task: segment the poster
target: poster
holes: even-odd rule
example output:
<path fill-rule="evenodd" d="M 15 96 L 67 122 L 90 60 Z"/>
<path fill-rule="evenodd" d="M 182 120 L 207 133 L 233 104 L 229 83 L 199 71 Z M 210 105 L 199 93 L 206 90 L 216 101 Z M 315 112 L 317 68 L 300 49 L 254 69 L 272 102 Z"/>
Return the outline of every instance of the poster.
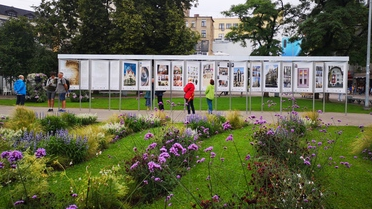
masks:
<path fill-rule="evenodd" d="M 225 92 L 229 91 L 229 78 L 230 66 L 230 62 L 220 62 L 218 63 L 217 78 L 217 83 L 216 81 L 217 87 L 217 91 L 225 91 Z"/>
<path fill-rule="evenodd" d="M 151 90 L 151 88 L 154 88 L 154 85 L 152 85 L 152 72 L 151 61 L 140 61 L 139 64 L 139 90 Z"/>
<path fill-rule="evenodd" d="M 91 72 L 92 76 L 91 77 L 92 81 L 91 90 L 108 90 L 109 88 L 109 61 L 103 60 L 92 60 L 91 63 Z"/>
<path fill-rule="evenodd" d="M 124 61 L 123 64 L 123 74 L 122 78 L 123 90 L 137 90 L 138 83 L 137 80 L 137 62 L 133 61 Z"/>
<path fill-rule="evenodd" d="M 276 63 L 266 62 L 264 63 L 263 76 L 263 82 L 264 80 L 263 91 L 266 92 L 279 92 L 279 84 L 280 80 L 279 73 L 279 69 L 280 63 Z"/>
<path fill-rule="evenodd" d="M 314 88 L 315 88 L 314 92 L 318 92 L 323 93 L 324 91 L 324 84 L 323 86 L 324 80 L 324 63 L 315 63 L 315 84 Z"/>
<path fill-rule="evenodd" d="M 293 84 L 292 86 L 293 80 L 293 76 L 292 63 L 285 62 L 283 63 L 282 64 L 282 68 L 281 72 L 282 78 L 281 86 L 282 88 L 282 92 L 292 92 L 292 90 Z"/>
<path fill-rule="evenodd" d="M 232 62 L 231 65 L 231 81 L 232 85 L 231 87 L 231 91 L 245 92 L 247 89 L 247 81 L 246 77 L 247 73 L 246 62 Z"/>
<path fill-rule="evenodd" d="M 251 84 L 252 84 L 251 88 L 252 92 L 260 92 L 262 91 L 261 78 L 262 65 L 261 62 L 252 62 L 251 65 Z"/>
<path fill-rule="evenodd" d="M 189 61 L 187 62 L 186 63 L 186 74 L 184 86 L 187 84 L 189 78 L 191 78 L 192 79 L 195 86 L 195 91 L 199 91 L 200 89 L 200 64 L 199 62 Z"/>
<path fill-rule="evenodd" d="M 184 75 L 183 77 L 184 69 L 184 62 L 182 61 L 175 61 L 173 62 L 172 63 L 172 90 L 181 91 L 183 91 L 184 81 Z"/>
<path fill-rule="evenodd" d="M 206 62 L 202 62 L 202 77 L 201 90 L 204 91 L 206 90 L 206 88 L 210 83 L 210 79 L 216 79 L 214 78 L 215 74 L 215 62 L 208 61 L 210 62 L 204 61 Z M 214 84 L 218 86 L 218 82 L 214 82 L 216 83 Z"/>
<path fill-rule="evenodd" d="M 295 62 L 294 65 L 294 92 L 302 93 L 301 92 L 311 93 L 313 92 L 312 88 L 313 84 L 313 73 L 312 75 L 313 69 L 313 63 L 311 62 Z"/>
<path fill-rule="evenodd" d="M 170 71 L 169 73 L 170 67 L 170 61 L 158 61 L 156 62 L 155 63 L 156 68 L 155 77 L 155 89 L 158 90 L 170 90 Z"/>
<path fill-rule="evenodd" d="M 117 60 L 112 60 L 111 62 L 110 60 L 109 81 L 110 90 L 120 90 L 121 88 L 120 82 L 121 72 L 120 68 L 121 64 L 121 61 Z"/>
<path fill-rule="evenodd" d="M 325 65 L 325 81 L 326 87 L 325 92 L 330 93 L 346 93 L 347 87 L 347 63 L 345 62 L 326 62 Z"/>

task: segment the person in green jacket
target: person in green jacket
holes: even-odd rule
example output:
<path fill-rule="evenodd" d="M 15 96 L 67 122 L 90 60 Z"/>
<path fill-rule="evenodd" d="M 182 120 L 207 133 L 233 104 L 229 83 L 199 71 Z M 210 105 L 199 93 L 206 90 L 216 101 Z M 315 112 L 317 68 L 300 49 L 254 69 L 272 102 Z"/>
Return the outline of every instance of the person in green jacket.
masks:
<path fill-rule="evenodd" d="M 208 113 L 211 114 L 212 114 L 212 102 L 214 98 L 215 91 L 214 84 L 214 80 L 212 79 L 211 78 L 210 83 L 207 87 L 205 91 L 207 103 L 208 105 Z"/>

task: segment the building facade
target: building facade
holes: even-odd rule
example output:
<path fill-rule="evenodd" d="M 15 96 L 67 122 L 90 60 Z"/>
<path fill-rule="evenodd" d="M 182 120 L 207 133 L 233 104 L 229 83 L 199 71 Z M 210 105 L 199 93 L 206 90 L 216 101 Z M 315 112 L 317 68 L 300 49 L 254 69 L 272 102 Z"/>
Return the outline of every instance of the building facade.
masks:
<path fill-rule="evenodd" d="M 23 16 L 28 17 L 26 18 L 31 19 L 35 18 L 35 15 L 33 11 L 26 10 L 12 7 L 3 5 L 0 4 L 0 26 L 10 18 L 15 18 Z"/>
<path fill-rule="evenodd" d="M 230 32 L 232 27 L 237 27 L 239 23 L 241 23 L 242 22 L 238 19 L 240 18 L 214 18 L 214 40 L 225 40 L 225 37 L 228 32 Z"/>
<path fill-rule="evenodd" d="M 190 29 L 199 33 L 201 37 L 201 38 L 197 45 L 196 46 L 196 54 L 207 55 L 213 55 L 213 51 L 214 29 L 214 21 L 212 17 L 210 16 L 200 16 L 197 14 L 195 14 L 194 17 L 187 17 L 185 18 L 185 22 L 186 26 L 190 28 Z"/>

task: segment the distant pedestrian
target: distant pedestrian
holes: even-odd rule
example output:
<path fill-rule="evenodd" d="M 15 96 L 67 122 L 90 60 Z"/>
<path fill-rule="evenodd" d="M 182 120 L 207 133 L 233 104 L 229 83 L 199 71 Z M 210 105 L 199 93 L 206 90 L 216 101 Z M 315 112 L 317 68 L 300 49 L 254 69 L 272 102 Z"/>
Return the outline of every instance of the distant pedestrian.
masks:
<path fill-rule="evenodd" d="M 58 80 L 56 76 L 56 72 L 51 72 L 49 77 L 46 83 L 45 88 L 47 92 L 48 104 L 48 112 L 53 112 L 55 96 L 56 94 L 57 84 Z"/>
<path fill-rule="evenodd" d="M 155 95 L 157 96 L 157 99 L 159 110 L 164 110 L 163 95 L 165 92 L 166 91 L 155 91 Z"/>
<path fill-rule="evenodd" d="M 338 101 L 343 101 L 342 96 L 343 98 L 343 94 L 341 93 L 339 93 L 338 97 Z"/>
<path fill-rule="evenodd" d="M 214 80 L 212 79 L 211 78 L 210 83 L 207 87 L 205 91 L 207 103 L 208 105 L 208 113 L 211 114 L 212 114 L 213 107 L 212 106 L 212 102 L 214 99 L 215 89 L 214 84 Z"/>
<path fill-rule="evenodd" d="M 154 79 L 152 79 L 151 89 L 150 91 L 146 91 L 144 98 L 146 99 L 145 105 L 147 108 L 147 110 L 150 110 L 151 109 L 154 97 Z"/>
<path fill-rule="evenodd" d="M 62 112 L 66 112 L 66 95 L 68 87 L 66 81 L 66 80 L 63 76 L 63 72 L 59 72 L 58 77 L 58 81 L 57 85 L 56 92 L 57 93 L 59 97 L 59 101 L 61 102 L 62 106 L 62 108 L 57 111 Z"/>
<path fill-rule="evenodd" d="M 184 96 L 187 107 L 188 113 L 188 114 L 192 113 L 190 111 L 190 107 L 191 109 L 193 114 L 195 114 L 195 110 L 193 102 L 194 98 L 195 85 L 193 84 L 192 79 L 193 78 L 189 78 L 188 81 L 188 83 L 184 88 L 185 95 Z"/>
<path fill-rule="evenodd" d="M 19 74 L 18 79 L 14 84 L 13 88 L 17 96 L 16 103 L 16 105 L 21 105 L 23 106 L 25 102 L 26 90 L 26 85 L 24 81 L 24 76 Z"/>

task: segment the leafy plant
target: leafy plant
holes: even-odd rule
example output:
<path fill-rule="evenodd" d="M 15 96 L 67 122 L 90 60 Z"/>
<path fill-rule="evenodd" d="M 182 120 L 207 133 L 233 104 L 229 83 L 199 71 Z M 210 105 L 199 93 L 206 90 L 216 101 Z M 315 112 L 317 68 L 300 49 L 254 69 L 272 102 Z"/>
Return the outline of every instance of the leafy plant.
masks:
<path fill-rule="evenodd" d="M 32 131 L 37 131 L 35 132 L 41 131 L 41 127 L 37 119 L 36 115 L 34 111 L 22 106 L 17 106 L 13 112 L 10 120 L 5 123 L 3 127 L 8 128 L 15 130 L 19 130 L 19 129 L 23 130 Z"/>
<path fill-rule="evenodd" d="M 226 115 L 226 120 L 231 124 L 232 128 L 237 129 L 243 127 L 245 125 L 244 120 L 243 120 L 241 115 L 240 115 L 239 111 L 228 111 Z"/>
<path fill-rule="evenodd" d="M 72 91 L 69 93 L 69 97 L 71 102 L 89 102 L 91 99 L 89 95 L 89 91 L 85 91 L 86 90 L 82 91 Z"/>
<path fill-rule="evenodd" d="M 26 100 L 29 101 L 33 102 L 37 102 L 41 103 L 46 101 L 47 100 L 45 88 L 44 90 L 44 84 L 45 82 L 48 78 L 45 74 L 41 73 L 32 73 L 27 75 L 27 86 L 26 84 L 27 91 Z"/>
<path fill-rule="evenodd" d="M 57 133 L 58 130 L 64 129 L 68 127 L 68 126 L 67 122 L 62 119 L 63 118 L 57 115 L 48 115 L 44 118 L 40 119 L 40 122 L 42 126 L 44 131 L 52 134 Z M 64 113 L 63 115 L 65 115 Z"/>

